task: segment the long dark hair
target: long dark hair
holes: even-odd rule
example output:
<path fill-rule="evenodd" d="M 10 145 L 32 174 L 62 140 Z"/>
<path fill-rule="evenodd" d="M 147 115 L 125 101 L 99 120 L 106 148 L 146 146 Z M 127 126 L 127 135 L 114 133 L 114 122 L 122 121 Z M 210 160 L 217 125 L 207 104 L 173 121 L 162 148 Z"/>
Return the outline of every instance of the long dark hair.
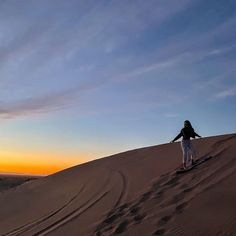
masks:
<path fill-rule="evenodd" d="M 185 128 L 189 130 L 188 132 L 190 132 L 190 136 L 193 138 L 195 138 L 195 132 L 189 120 L 185 120 L 184 123 L 184 128 Z"/>
<path fill-rule="evenodd" d="M 188 128 L 193 129 L 193 128 L 189 120 L 185 120 L 184 123 L 184 127 Z"/>

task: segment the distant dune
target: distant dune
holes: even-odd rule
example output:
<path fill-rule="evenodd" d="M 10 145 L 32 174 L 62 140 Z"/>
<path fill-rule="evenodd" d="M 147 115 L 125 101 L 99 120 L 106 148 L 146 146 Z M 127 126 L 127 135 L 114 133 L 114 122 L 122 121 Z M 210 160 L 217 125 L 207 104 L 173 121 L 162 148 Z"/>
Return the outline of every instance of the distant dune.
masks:
<path fill-rule="evenodd" d="M 0 193 L 0 235 L 13 236 L 17 235 L 30 236 L 36 235 L 71 236 L 132 235 L 130 236 L 166 235 L 197 236 L 236 235 L 236 134 L 230 134 L 194 140 L 194 144 L 197 150 L 197 156 L 201 158 L 211 155 L 211 159 L 189 172 L 182 174 L 176 174 L 175 169 L 181 162 L 182 155 L 179 143 L 161 145 L 137 149 L 76 166 L 36 180 L 27 182 L 16 187 Z"/>
<path fill-rule="evenodd" d="M 0 173 L 0 192 L 7 190 L 11 188 L 13 188 L 28 181 L 38 179 L 36 178 L 41 178 L 38 176 L 20 175 L 14 174 L 6 174 Z"/>

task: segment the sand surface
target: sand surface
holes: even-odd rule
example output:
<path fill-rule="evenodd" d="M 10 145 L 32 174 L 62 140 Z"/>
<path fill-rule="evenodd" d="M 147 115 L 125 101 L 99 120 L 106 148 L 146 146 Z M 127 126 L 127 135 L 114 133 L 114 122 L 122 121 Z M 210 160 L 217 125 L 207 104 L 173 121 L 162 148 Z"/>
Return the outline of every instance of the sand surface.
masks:
<path fill-rule="evenodd" d="M 214 236 L 218 235 L 227 236 L 236 235 L 236 134 L 230 134 L 194 140 L 194 145 L 197 150 L 197 157 L 202 158 L 211 155 L 211 159 L 185 174 L 176 174 L 175 169 L 181 162 L 182 153 L 181 152 L 180 143 L 166 144 L 129 151 L 70 168 L 46 177 L 24 183 L 14 188 L 9 189 L 0 193 L 0 235 L 22 235 L 26 236 L 41 235 L 63 236 L 112 235 L 137 235 L 144 236 L 149 235 Z"/>

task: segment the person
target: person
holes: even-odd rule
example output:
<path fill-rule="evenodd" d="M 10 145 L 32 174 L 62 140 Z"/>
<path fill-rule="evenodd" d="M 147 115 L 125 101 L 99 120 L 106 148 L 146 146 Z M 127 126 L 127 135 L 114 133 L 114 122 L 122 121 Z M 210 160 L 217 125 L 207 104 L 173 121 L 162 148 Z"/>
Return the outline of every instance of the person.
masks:
<path fill-rule="evenodd" d="M 183 153 L 183 168 L 186 169 L 187 167 L 187 163 L 189 163 L 190 159 L 190 155 L 191 157 L 191 164 L 193 165 L 195 162 L 195 150 L 191 141 L 191 138 L 199 137 L 200 138 L 202 137 L 196 133 L 193 128 L 189 120 L 185 120 L 184 122 L 184 126 L 181 130 L 180 133 L 170 142 L 172 143 L 179 139 L 179 138 L 183 137 L 181 142 L 181 146 Z"/>

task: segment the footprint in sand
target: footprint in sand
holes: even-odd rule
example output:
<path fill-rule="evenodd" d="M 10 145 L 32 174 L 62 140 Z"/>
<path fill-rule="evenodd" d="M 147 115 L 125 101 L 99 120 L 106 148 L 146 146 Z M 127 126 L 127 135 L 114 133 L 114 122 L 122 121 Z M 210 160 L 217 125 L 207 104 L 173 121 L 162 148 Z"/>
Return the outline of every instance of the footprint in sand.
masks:
<path fill-rule="evenodd" d="M 186 192 L 182 191 L 182 192 L 175 195 L 173 197 L 168 203 L 167 205 L 170 205 L 175 204 L 184 199 L 185 197 Z"/>
<path fill-rule="evenodd" d="M 175 212 L 177 214 L 179 214 L 183 212 L 183 210 L 188 204 L 189 203 L 185 202 L 181 204 L 177 206 L 176 205 Z"/>
<path fill-rule="evenodd" d="M 156 199 L 160 202 L 164 194 L 165 193 L 161 190 L 159 191 L 154 195 L 154 199 Z"/>
<path fill-rule="evenodd" d="M 135 215 L 133 219 L 135 222 L 136 223 L 141 223 L 144 218 L 145 218 L 146 214 L 137 214 L 139 215 Z"/>
<path fill-rule="evenodd" d="M 125 209 L 129 207 L 128 204 L 124 204 L 122 205 L 118 208 L 119 213 L 120 212 L 121 212 L 125 210 Z"/>
<path fill-rule="evenodd" d="M 122 232 L 126 231 L 127 227 L 129 223 L 129 221 L 127 220 L 123 220 L 125 221 L 122 221 L 116 229 L 114 233 L 117 234 L 124 233 Z"/>
<path fill-rule="evenodd" d="M 191 187 L 189 187 L 185 189 L 184 188 L 183 192 L 187 193 L 192 191 L 194 189 Z"/>
<path fill-rule="evenodd" d="M 155 231 L 153 235 L 162 235 L 167 231 L 164 229 L 159 229 Z"/>
<path fill-rule="evenodd" d="M 123 214 L 119 213 L 117 214 L 113 214 L 109 216 L 109 217 L 104 220 L 104 224 L 110 224 L 114 222 L 116 220 L 123 216 Z"/>
<path fill-rule="evenodd" d="M 130 213 L 132 215 L 134 215 L 138 213 L 139 212 L 141 208 L 137 206 L 133 206 L 132 208 L 131 206 Z"/>
<path fill-rule="evenodd" d="M 159 228 L 161 226 L 163 226 L 168 222 L 171 220 L 172 216 L 168 215 L 163 217 L 159 220 L 158 224 Z"/>

